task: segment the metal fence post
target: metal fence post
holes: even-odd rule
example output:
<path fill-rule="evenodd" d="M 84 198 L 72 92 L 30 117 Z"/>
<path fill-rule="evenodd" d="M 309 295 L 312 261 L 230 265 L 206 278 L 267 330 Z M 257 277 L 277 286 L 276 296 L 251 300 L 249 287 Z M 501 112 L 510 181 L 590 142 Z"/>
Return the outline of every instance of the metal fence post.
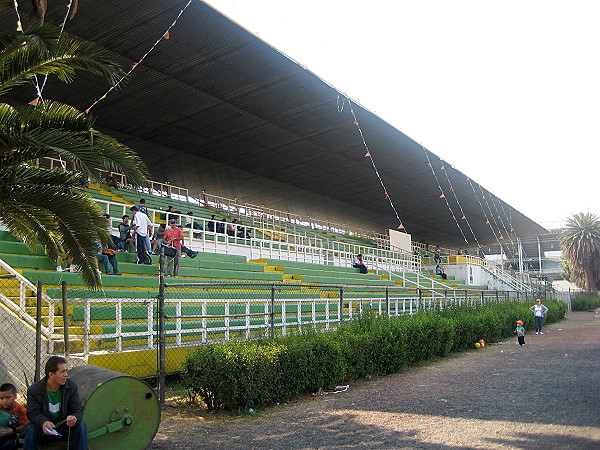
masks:
<path fill-rule="evenodd" d="M 270 331 L 271 337 L 272 339 L 275 335 L 275 286 L 273 283 L 271 286 L 271 301 L 270 322 Z M 284 314 L 283 310 L 281 314 Z"/>
<path fill-rule="evenodd" d="M 38 280 L 37 283 L 36 313 L 36 346 L 35 363 L 35 367 L 34 382 L 40 381 L 41 359 L 41 338 L 42 316 L 42 282 Z"/>
<path fill-rule="evenodd" d="M 165 380 L 166 376 L 165 369 L 165 349 L 166 345 L 165 326 L 165 319 L 164 302 L 165 296 L 164 267 L 164 249 L 161 245 L 159 252 L 159 293 L 158 297 L 159 315 L 159 343 L 158 347 L 159 355 L 159 403 L 161 407 L 164 407 L 165 401 Z"/>
<path fill-rule="evenodd" d="M 385 295 L 386 307 L 386 313 L 387 317 L 390 317 L 389 297 L 389 289 L 390 288 L 386 287 Z"/>
<path fill-rule="evenodd" d="M 338 317 L 340 325 L 342 324 L 343 320 L 343 287 L 340 287 L 339 305 L 338 308 Z"/>
<path fill-rule="evenodd" d="M 61 285 L 62 291 L 62 304 L 63 328 L 64 346 L 64 350 L 65 358 L 69 358 L 70 351 L 69 346 L 69 340 L 68 317 L 68 312 L 67 289 L 67 285 L 66 281 L 62 281 Z"/>

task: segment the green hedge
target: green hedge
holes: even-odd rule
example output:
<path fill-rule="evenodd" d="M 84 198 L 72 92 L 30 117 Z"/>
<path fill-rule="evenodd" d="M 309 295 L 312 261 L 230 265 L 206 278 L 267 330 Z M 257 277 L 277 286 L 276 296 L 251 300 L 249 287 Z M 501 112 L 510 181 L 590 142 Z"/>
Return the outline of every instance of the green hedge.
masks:
<path fill-rule="evenodd" d="M 183 366 L 182 377 L 184 385 L 194 396 L 198 396 L 211 409 L 221 408 L 232 410 L 263 406 L 289 400 L 302 393 L 309 393 L 354 379 L 374 377 L 394 373 L 419 362 L 471 347 L 479 338 L 491 343 L 513 335 L 516 319 L 524 320 L 526 329 L 534 328 L 533 315 L 529 310 L 530 304 L 512 302 L 475 307 L 458 307 L 397 318 L 376 317 L 368 314 L 359 319 L 346 323 L 334 332 L 314 332 L 273 339 L 254 341 L 235 341 L 199 347 L 189 354 Z M 549 311 L 544 322 L 549 323 L 562 319 L 567 311 L 563 302 L 546 302 Z"/>
<path fill-rule="evenodd" d="M 597 309 L 600 305 L 600 297 L 594 296 L 585 296 L 583 297 L 579 297 L 573 300 L 572 305 L 572 310 L 577 311 L 587 311 Z"/>

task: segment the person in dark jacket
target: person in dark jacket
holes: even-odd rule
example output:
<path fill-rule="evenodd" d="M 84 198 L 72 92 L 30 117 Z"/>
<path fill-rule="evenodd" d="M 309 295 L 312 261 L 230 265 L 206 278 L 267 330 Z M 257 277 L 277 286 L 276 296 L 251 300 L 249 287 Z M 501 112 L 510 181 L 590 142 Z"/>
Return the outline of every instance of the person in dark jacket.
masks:
<path fill-rule="evenodd" d="M 68 377 L 67 363 L 65 359 L 59 356 L 51 356 L 45 364 L 45 377 L 28 388 L 27 395 L 27 416 L 31 424 L 26 430 L 25 437 L 24 450 L 31 450 L 40 448 L 44 443 L 57 440 L 69 440 L 71 449 L 84 450 L 88 448 L 87 427 L 82 421 L 83 409 L 79 398 L 77 386 Z"/>

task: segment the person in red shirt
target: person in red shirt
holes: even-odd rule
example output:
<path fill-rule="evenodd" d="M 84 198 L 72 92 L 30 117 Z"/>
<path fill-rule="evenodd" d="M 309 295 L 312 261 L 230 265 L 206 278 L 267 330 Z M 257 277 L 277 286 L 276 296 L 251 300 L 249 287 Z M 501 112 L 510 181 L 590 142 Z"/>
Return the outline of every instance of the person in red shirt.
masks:
<path fill-rule="evenodd" d="M 168 257 L 167 272 L 167 276 L 178 278 L 179 265 L 181 256 L 182 243 L 184 239 L 182 229 L 177 227 L 177 223 L 176 219 L 170 219 L 170 228 L 164 233 L 164 243 L 173 247 L 176 249 L 176 255 L 173 257 Z"/>
<path fill-rule="evenodd" d="M 14 418 L 11 419 L 10 430 L 8 426 L 5 431 L 11 434 L 4 434 L 0 439 L 0 449 L 10 449 L 17 448 L 16 445 L 17 434 L 21 433 L 25 427 L 30 423 L 26 415 L 26 408 L 17 402 L 17 387 L 10 383 L 5 383 L 0 386 L 0 410 Z M 12 433 L 9 432 L 12 428 Z"/>

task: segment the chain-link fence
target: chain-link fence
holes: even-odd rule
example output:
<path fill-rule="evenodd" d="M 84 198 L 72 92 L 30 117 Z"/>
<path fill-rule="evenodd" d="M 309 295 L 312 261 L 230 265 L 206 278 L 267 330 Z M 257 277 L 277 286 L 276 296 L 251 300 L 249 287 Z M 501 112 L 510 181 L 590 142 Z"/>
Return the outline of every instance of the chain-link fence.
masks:
<path fill-rule="evenodd" d="M 539 296 L 545 297 L 543 292 L 487 291 L 386 286 L 308 284 L 293 280 L 285 283 L 243 282 L 218 280 L 190 283 L 188 278 L 164 278 L 164 270 L 159 270 L 159 277 L 150 273 L 128 289 L 125 276 L 103 276 L 104 288 L 97 290 L 53 284 L 35 285 L 8 266 L 0 265 L 0 378 L 15 383 L 22 389 L 42 375 L 43 365 L 48 356 L 54 354 L 67 356 L 71 365 L 90 364 L 147 379 L 156 379 L 178 372 L 189 351 L 196 346 L 236 339 L 248 340 L 287 335 L 307 330 L 325 331 L 337 328 L 342 322 L 354 319 L 367 311 L 378 315 L 399 316 L 434 308 L 444 308 L 456 304 L 474 305 L 512 300 L 530 301 Z M 161 258 L 158 265 L 163 268 L 165 261 Z"/>

